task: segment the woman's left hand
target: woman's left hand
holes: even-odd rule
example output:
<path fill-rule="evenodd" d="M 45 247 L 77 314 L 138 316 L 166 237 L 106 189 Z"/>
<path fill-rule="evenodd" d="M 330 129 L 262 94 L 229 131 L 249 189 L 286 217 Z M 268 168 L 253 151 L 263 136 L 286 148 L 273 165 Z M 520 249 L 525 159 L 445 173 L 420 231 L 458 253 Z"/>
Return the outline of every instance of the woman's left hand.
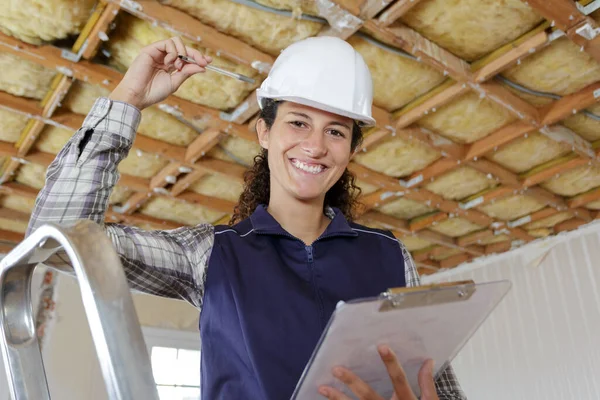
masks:
<path fill-rule="evenodd" d="M 379 346 L 378 351 L 386 367 L 394 388 L 394 394 L 390 400 L 418 400 L 413 392 L 407 379 L 404 371 L 392 350 L 386 346 Z M 334 367 L 333 372 L 334 376 L 347 385 L 360 400 L 385 400 L 360 378 L 348 369 L 341 367 Z M 419 372 L 418 377 L 422 400 L 439 400 L 437 394 L 433 377 L 433 361 L 429 360 L 424 363 Z M 328 399 L 335 400 L 352 400 L 338 390 L 328 386 L 320 386 L 319 393 Z"/>

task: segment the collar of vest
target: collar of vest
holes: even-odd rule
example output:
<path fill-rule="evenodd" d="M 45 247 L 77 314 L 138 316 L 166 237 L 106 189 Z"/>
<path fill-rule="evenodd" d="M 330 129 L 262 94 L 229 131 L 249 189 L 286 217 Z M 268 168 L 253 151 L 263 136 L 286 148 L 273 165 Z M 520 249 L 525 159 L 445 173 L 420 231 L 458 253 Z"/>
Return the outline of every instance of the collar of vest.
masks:
<path fill-rule="evenodd" d="M 251 222 L 255 233 L 260 234 L 293 236 L 281 227 L 281 226 L 270 213 L 268 213 L 266 205 L 259 205 L 250 217 Z M 358 233 L 351 228 L 347 220 L 343 214 L 339 209 L 331 207 L 326 207 L 325 214 L 332 220 L 320 238 L 336 236 L 358 236 Z"/>

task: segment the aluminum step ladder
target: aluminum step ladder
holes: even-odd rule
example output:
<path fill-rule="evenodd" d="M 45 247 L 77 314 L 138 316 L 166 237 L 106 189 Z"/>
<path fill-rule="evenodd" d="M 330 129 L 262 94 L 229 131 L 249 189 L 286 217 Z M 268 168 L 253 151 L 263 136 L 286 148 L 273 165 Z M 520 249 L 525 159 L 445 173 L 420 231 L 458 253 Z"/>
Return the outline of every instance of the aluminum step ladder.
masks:
<path fill-rule="evenodd" d="M 83 220 L 68 228 L 52 224 L 41 226 L 9 253 L 0 263 L 0 338 L 10 391 L 13 400 L 45 400 L 51 398 L 36 334 L 31 295 L 32 275 L 38 263 L 43 263 L 59 251 L 71 261 L 58 269 L 76 276 L 109 398 L 119 400 L 159 400 L 151 368 L 150 360 L 122 266 L 110 240 L 100 226 L 92 221 Z"/>

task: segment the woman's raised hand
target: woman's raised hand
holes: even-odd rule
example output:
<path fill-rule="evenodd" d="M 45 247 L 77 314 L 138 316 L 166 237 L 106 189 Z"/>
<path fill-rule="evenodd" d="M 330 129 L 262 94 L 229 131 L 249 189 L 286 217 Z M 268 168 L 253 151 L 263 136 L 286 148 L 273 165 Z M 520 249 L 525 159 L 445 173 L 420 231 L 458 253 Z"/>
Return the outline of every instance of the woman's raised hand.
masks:
<path fill-rule="evenodd" d="M 153 43 L 143 48 L 128 69 L 122 80 L 113 91 L 109 97 L 110 99 L 129 103 L 141 110 L 163 100 L 176 91 L 186 79 L 195 74 L 205 72 L 205 66 L 212 61 L 211 57 L 202 55 L 199 51 L 185 46 L 180 37 L 174 37 L 169 39 Z M 199 65 L 185 62 L 178 58 L 179 54 L 195 60 Z"/>

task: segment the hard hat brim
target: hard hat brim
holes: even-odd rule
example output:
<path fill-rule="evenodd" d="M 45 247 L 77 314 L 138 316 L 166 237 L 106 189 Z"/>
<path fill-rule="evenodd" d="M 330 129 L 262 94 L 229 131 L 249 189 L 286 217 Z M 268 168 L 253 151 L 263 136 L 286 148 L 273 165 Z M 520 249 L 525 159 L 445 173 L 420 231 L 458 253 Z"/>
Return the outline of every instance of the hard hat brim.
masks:
<path fill-rule="evenodd" d="M 360 114 L 354 113 L 324 104 L 313 100 L 295 96 L 280 96 L 274 97 L 261 95 L 260 93 L 257 93 L 258 102 L 261 109 L 263 108 L 263 101 L 266 99 L 270 99 L 278 101 L 287 101 L 311 107 L 338 115 L 350 118 L 358 123 L 362 127 L 370 127 L 376 125 L 376 119 Z"/>

